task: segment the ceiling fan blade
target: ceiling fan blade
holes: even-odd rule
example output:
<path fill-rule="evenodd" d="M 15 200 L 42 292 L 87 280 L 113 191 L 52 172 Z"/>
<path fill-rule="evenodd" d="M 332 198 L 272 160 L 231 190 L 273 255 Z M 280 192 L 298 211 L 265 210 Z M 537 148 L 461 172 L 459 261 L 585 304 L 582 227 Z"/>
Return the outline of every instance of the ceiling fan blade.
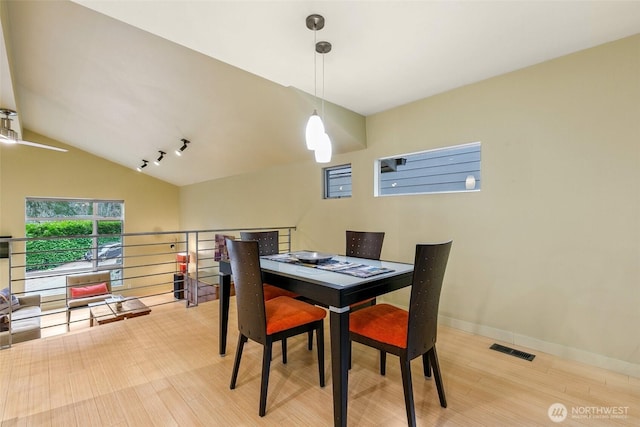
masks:
<path fill-rule="evenodd" d="M 0 108 L 0 114 L 4 115 L 5 117 L 0 118 L 0 141 L 9 144 L 14 144 L 14 143 L 46 149 L 62 152 L 67 152 L 68 150 L 61 148 L 46 145 L 22 140 L 19 139 L 18 133 L 11 129 L 11 117 L 16 116 L 17 113 L 13 110 L 5 108 Z"/>
<path fill-rule="evenodd" d="M 62 152 L 67 152 L 68 150 L 66 149 L 55 147 L 37 143 L 21 140 L 20 140 L 16 142 L 19 144 L 41 148 L 57 151 Z"/>

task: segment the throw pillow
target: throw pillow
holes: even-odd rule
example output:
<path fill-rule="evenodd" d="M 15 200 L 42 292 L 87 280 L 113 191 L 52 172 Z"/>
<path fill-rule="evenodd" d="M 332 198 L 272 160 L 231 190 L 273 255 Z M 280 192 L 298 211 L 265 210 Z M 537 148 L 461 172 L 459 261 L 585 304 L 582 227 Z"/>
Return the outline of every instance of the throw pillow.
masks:
<path fill-rule="evenodd" d="M 106 283 L 102 283 L 83 287 L 72 287 L 70 290 L 72 299 L 79 298 L 95 296 L 100 295 L 107 294 L 109 293 L 108 288 Z"/>
<path fill-rule="evenodd" d="M 20 307 L 19 299 L 15 295 L 11 294 L 8 287 L 0 290 L 0 312 L 13 311 Z"/>

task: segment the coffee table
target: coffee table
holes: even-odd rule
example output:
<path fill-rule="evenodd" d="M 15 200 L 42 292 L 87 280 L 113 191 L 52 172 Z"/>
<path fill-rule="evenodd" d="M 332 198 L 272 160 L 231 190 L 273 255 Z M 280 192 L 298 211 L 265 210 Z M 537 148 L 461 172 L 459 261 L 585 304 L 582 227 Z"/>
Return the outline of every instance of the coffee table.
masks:
<path fill-rule="evenodd" d="M 122 305 L 120 309 L 117 308 L 115 301 L 110 299 L 103 301 L 89 304 L 90 312 L 90 327 L 93 327 L 95 321 L 99 325 L 149 314 L 152 310 L 136 297 L 129 297 L 120 301 Z"/>

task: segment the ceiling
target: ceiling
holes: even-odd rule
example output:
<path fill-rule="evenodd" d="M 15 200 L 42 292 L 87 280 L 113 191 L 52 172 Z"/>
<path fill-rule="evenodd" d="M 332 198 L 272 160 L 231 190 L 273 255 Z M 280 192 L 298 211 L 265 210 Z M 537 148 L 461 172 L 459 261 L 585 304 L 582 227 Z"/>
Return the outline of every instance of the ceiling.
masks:
<path fill-rule="evenodd" d="M 317 104 L 312 94 L 322 94 L 322 63 L 324 58 L 325 119 L 335 152 L 342 153 L 365 148 L 365 117 L 406 103 L 640 32 L 640 2 L 598 1 L 75 1 L 2 0 L 4 43 L 0 43 L 0 106 L 19 111 L 17 126 L 131 168 L 159 156 L 158 150 L 174 152 L 183 137 L 193 141 L 182 157 L 167 156 L 158 167 L 151 164 L 142 172 L 176 185 L 186 185 L 294 162 L 312 161 L 313 156 L 304 146 L 304 127 L 308 116 Z M 314 88 L 314 34 L 305 27 L 305 17 L 318 12 L 326 18 L 325 28 L 316 34 L 317 39 L 332 42 L 332 52 L 316 59 L 318 82 Z M 20 145 L 11 149 L 35 150 Z"/>

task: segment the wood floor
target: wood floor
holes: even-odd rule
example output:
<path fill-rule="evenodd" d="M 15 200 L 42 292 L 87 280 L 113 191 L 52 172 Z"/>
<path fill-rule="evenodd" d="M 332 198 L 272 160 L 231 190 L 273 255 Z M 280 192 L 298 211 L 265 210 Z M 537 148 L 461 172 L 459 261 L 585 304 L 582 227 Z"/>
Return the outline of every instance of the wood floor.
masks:
<path fill-rule="evenodd" d="M 237 338 L 235 304 L 232 298 L 228 356 L 217 356 L 218 301 L 211 301 L 186 310 L 184 303 L 156 306 L 150 315 L 91 328 L 78 328 L 70 333 L 20 344 L 0 352 L 0 426 L 279 426 L 332 426 L 332 398 L 328 320 L 326 327 L 327 387 L 319 388 L 315 352 L 306 351 L 306 335 L 289 341 L 288 365 L 281 364 L 279 345 L 275 346 L 265 418 L 258 417 L 261 347 L 253 342 L 246 345 L 236 390 L 229 390 L 229 384 Z M 601 426 L 640 425 L 640 379 L 606 371 L 537 352 L 533 363 L 487 349 L 495 341 L 442 327 L 438 339 L 438 349 L 449 408 L 440 408 L 433 380 L 422 377 L 419 358 L 412 365 L 418 425 L 487 426 L 569 425 Z M 402 388 L 397 358 L 388 356 L 386 377 L 378 375 L 378 356 L 374 350 L 354 344 L 353 365 L 349 379 L 348 426 L 405 426 L 406 422 Z M 568 419 L 558 424 L 551 422 L 547 412 L 553 403 L 563 403 L 568 411 Z M 603 412 L 618 412 L 615 418 Z M 587 419 L 587 410 L 595 414 Z"/>

